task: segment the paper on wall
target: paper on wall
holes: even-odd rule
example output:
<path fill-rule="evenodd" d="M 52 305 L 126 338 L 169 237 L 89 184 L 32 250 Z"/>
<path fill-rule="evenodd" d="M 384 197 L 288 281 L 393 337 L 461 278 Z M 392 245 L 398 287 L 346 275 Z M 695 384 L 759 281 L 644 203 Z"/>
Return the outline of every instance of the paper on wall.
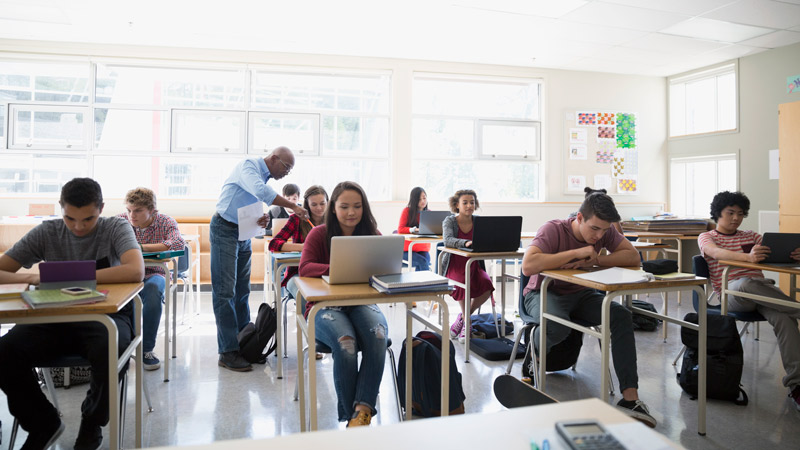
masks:
<path fill-rule="evenodd" d="M 257 220 L 263 216 L 263 202 L 257 202 L 237 209 L 239 235 L 238 240 L 243 241 L 248 240 L 258 235 L 263 234 L 263 228 L 257 224 Z"/>
<path fill-rule="evenodd" d="M 582 144 L 572 144 L 569 146 L 570 150 L 570 159 L 575 160 L 587 160 L 587 146 Z"/>
<path fill-rule="evenodd" d="M 610 190 L 611 186 L 611 179 L 610 175 L 604 174 L 594 175 L 594 182 L 593 189 L 603 189 Z"/>
<path fill-rule="evenodd" d="M 582 192 L 586 186 L 586 180 L 585 176 L 579 175 L 569 175 L 568 178 L 568 191 L 575 192 Z"/>
<path fill-rule="evenodd" d="M 570 144 L 587 144 L 587 130 L 579 128 L 571 128 L 569 132 L 570 140 Z"/>

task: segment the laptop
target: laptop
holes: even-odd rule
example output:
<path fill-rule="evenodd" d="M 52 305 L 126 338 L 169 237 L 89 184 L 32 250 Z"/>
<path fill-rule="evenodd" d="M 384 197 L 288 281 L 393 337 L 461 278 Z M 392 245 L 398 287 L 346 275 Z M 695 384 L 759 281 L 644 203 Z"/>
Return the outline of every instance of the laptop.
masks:
<path fill-rule="evenodd" d="M 96 289 L 97 285 L 96 278 L 96 261 L 90 260 L 88 261 L 57 261 L 43 262 L 38 265 L 40 276 L 40 283 L 38 289 L 60 289 L 70 287 L 82 287 L 90 289 Z"/>
<path fill-rule="evenodd" d="M 321 277 L 329 284 L 340 284 L 367 283 L 372 275 L 401 273 L 401 269 L 404 241 L 404 237 L 397 235 L 389 235 L 387 236 L 341 236 L 333 237 L 331 242 L 329 275 Z"/>
<path fill-rule="evenodd" d="M 522 220 L 522 216 L 474 216 L 473 221 L 473 232 L 472 247 L 463 247 L 458 249 L 470 252 L 507 252 L 514 251 L 520 248 Z"/>
<path fill-rule="evenodd" d="M 793 260 L 790 255 L 795 249 L 800 248 L 800 233 L 780 233 L 766 232 L 763 236 L 761 244 L 770 248 L 771 252 L 767 258 L 760 263 L 766 264 L 790 266 L 800 266 L 800 261 Z"/>
<path fill-rule="evenodd" d="M 421 237 L 437 237 L 443 235 L 443 229 L 442 227 L 444 219 L 452 214 L 450 211 L 432 211 L 424 210 L 420 212 L 419 230 L 417 234 Z"/>

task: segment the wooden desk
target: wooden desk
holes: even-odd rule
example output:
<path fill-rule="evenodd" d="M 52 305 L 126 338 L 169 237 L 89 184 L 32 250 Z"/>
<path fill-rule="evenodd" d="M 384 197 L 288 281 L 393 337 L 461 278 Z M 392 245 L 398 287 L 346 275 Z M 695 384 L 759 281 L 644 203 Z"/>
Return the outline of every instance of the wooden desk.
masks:
<path fill-rule="evenodd" d="M 433 244 L 435 251 L 435 248 L 438 243 L 443 241 L 443 237 L 439 235 L 435 237 L 419 237 L 413 234 L 409 234 L 405 235 L 402 235 L 409 244 L 407 255 L 407 260 L 402 261 L 407 264 L 410 272 L 414 270 L 412 263 L 412 258 L 413 246 L 416 244 Z"/>
<path fill-rule="evenodd" d="M 728 284 L 729 272 L 733 267 L 781 273 L 790 275 L 790 297 L 796 300 L 798 291 L 796 278 L 800 271 L 800 262 L 797 267 L 787 266 L 777 266 L 766 264 L 727 260 L 720 260 L 719 263 L 725 266 L 722 276 L 721 285 L 721 315 L 727 315 L 728 301 L 728 295 L 733 295 L 758 301 L 768 303 L 793 307 L 800 309 L 800 303 L 796 302 L 792 303 L 782 299 L 757 295 L 738 291 L 728 290 Z"/>
<path fill-rule="evenodd" d="M 281 296 L 281 281 L 280 276 L 282 269 L 290 267 L 298 267 L 300 262 L 300 257 L 298 256 L 276 258 L 276 255 L 280 255 L 283 253 L 298 253 L 296 252 L 272 252 L 271 262 L 277 261 L 277 266 L 271 269 L 273 276 L 272 284 L 274 288 L 276 314 L 277 318 L 276 341 L 277 373 L 277 379 L 283 379 L 283 363 L 282 359 L 288 357 L 286 347 L 286 325 L 283 320 L 285 312 L 283 310 L 284 307 Z"/>
<path fill-rule="evenodd" d="M 466 414 L 443 418 L 415 420 L 389 425 L 377 425 L 344 431 L 337 430 L 312 433 L 299 433 L 260 440 L 248 439 L 215 442 L 210 444 L 182 447 L 188 450 L 217 450 L 233 448 L 240 450 L 272 448 L 287 450 L 305 450 L 315 448 L 327 449 L 372 448 L 387 450 L 407 450 L 421 447 L 446 449 L 454 447 L 453 437 L 463 436 L 464 430 L 469 430 L 469 448 L 498 448 L 498 434 L 488 430 L 502 430 L 502 447 L 516 450 L 529 449 L 532 436 L 540 435 L 540 431 L 554 433 L 555 421 L 593 419 L 612 429 L 620 427 L 635 427 L 650 444 L 647 448 L 682 448 L 659 433 L 638 423 L 615 408 L 597 399 L 586 399 L 553 404 L 519 408 L 487 414 Z M 563 448 L 560 442 L 553 442 L 553 448 Z M 621 444 L 630 445 L 624 439 Z"/>
<path fill-rule="evenodd" d="M 499 337 L 503 337 L 500 330 L 505 330 L 505 292 L 506 294 L 505 281 L 506 277 L 514 278 L 506 273 L 506 264 L 507 260 L 511 260 L 522 259 L 525 252 L 521 249 L 509 252 L 470 252 L 452 248 L 443 247 L 439 256 L 438 265 L 440 275 L 445 276 L 446 274 L 442 273 L 442 262 L 444 254 L 447 253 L 467 258 L 465 265 L 465 280 L 464 284 L 451 280 L 451 282 L 465 290 L 465 302 L 464 325 L 468 331 L 471 330 L 471 314 L 469 313 L 471 306 L 470 267 L 474 261 L 486 260 L 501 260 L 501 324 L 497 331 Z M 465 332 L 465 362 L 469 364 L 471 332 Z"/>
<path fill-rule="evenodd" d="M 639 231 L 629 231 L 624 233 L 624 237 L 634 237 L 647 240 L 652 239 L 658 239 L 662 241 L 666 240 L 675 242 L 676 248 L 665 248 L 661 251 L 666 255 L 666 253 L 675 253 L 676 255 L 678 267 L 678 272 L 684 272 L 683 267 L 683 255 L 684 257 L 683 241 L 687 240 L 694 241 L 698 240 L 698 235 L 686 235 L 671 233 L 666 233 Z M 680 291 L 678 291 L 678 304 L 682 304 L 682 295 Z"/>
<path fill-rule="evenodd" d="M 699 338 L 698 417 L 698 433 L 702 435 L 706 434 L 706 383 L 707 327 L 706 302 L 699 302 L 698 312 L 699 324 L 694 324 L 631 306 L 631 296 L 635 294 L 665 293 L 691 287 L 703 299 L 708 279 L 697 277 L 693 279 L 675 280 L 658 280 L 641 283 L 619 284 L 604 284 L 583 279 L 574 276 L 588 272 L 579 270 L 548 270 L 539 274 L 545 277 L 541 286 L 540 319 L 540 349 L 546 349 L 547 321 L 551 320 L 568 327 L 577 330 L 601 340 L 601 388 L 603 401 L 607 402 L 608 398 L 610 338 L 610 314 L 611 302 L 615 297 L 622 296 L 629 308 L 641 314 L 659 319 L 698 331 Z M 581 286 L 607 292 L 602 304 L 601 319 L 601 331 L 597 332 L 591 329 L 547 313 L 547 289 L 552 280 L 560 280 Z M 546 351 L 541 351 L 540 356 L 539 371 L 540 389 L 545 390 Z"/>
<path fill-rule="evenodd" d="M 441 398 L 440 405 L 443 417 L 449 414 L 449 379 L 450 357 L 449 312 L 443 295 L 450 291 L 406 293 L 389 295 L 380 293 L 366 283 L 354 284 L 330 285 L 320 278 L 297 277 L 298 297 L 296 301 L 298 378 L 304 375 L 303 346 L 303 334 L 307 335 L 309 346 L 309 353 L 313 354 L 315 342 L 315 323 L 317 313 L 326 306 L 342 306 L 365 305 L 383 303 L 406 303 L 406 373 L 405 408 L 406 420 L 410 420 L 412 413 L 411 397 L 412 391 L 412 318 L 421 322 L 442 335 Z M 443 322 L 441 328 L 415 312 L 411 307 L 411 303 L 418 300 L 429 300 L 439 302 L 443 316 Z M 317 427 L 316 374 L 316 364 L 310 359 L 308 371 L 309 382 L 310 430 L 315 431 Z M 306 431 L 305 396 L 304 380 L 298 380 L 300 408 L 300 423 L 301 431 Z M 315 303 L 309 312 L 307 323 L 304 317 L 301 298 Z"/>
<path fill-rule="evenodd" d="M 142 447 L 142 412 L 141 395 L 143 390 L 142 317 L 142 303 L 138 294 L 144 285 L 139 283 L 97 285 L 97 290 L 109 290 L 106 300 L 92 304 L 76 305 L 54 308 L 32 309 L 20 298 L 0 301 L 0 323 L 33 324 L 81 322 L 93 321 L 103 324 L 108 332 L 108 354 L 109 424 L 110 446 L 112 450 L 121 448 L 120 399 L 118 378 L 120 372 L 134 353 L 136 386 L 135 397 L 135 419 L 136 427 L 135 441 L 136 447 Z M 122 354 L 118 356 L 118 332 L 115 322 L 107 315 L 119 312 L 130 300 L 134 300 L 134 336 L 129 346 Z"/>
<path fill-rule="evenodd" d="M 165 291 L 164 325 L 165 323 L 164 342 L 164 361 L 163 382 L 169 382 L 170 353 L 170 318 L 171 304 L 174 309 L 173 315 L 172 338 L 173 346 L 172 353 L 172 357 L 175 358 L 177 353 L 177 329 L 175 320 L 177 315 L 177 290 L 178 268 L 178 257 L 163 259 L 154 259 L 144 258 L 145 267 L 161 267 L 165 272 L 165 278 L 166 282 Z M 168 263 L 172 263 L 172 271 L 168 268 Z M 164 253 L 171 251 L 168 250 Z"/>

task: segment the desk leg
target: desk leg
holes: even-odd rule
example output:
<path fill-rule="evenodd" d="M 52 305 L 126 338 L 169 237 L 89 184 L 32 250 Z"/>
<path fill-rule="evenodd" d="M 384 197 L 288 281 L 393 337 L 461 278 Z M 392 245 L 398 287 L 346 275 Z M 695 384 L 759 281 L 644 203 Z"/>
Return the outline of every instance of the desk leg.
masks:
<path fill-rule="evenodd" d="M 441 303 L 440 308 L 443 312 L 442 339 L 442 344 L 441 389 L 441 417 L 449 416 L 449 392 L 450 346 L 449 323 L 449 311 L 446 303 L 443 297 L 439 298 L 436 299 Z"/>
<path fill-rule="evenodd" d="M 171 307 L 170 300 L 172 292 L 172 277 L 167 262 L 162 262 L 161 265 L 165 272 L 165 289 L 164 322 L 165 329 L 164 336 L 164 359 L 163 381 L 168 382 L 169 381 L 170 359 L 170 347 L 169 343 L 170 337 L 170 321 Z"/>
<path fill-rule="evenodd" d="M 172 349 L 171 358 L 177 358 L 177 297 L 178 275 L 178 258 L 173 258 L 173 268 L 172 287 L 173 291 L 171 295 L 172 299 Z"/>
<path fill-rule="evenodd" d="M 405 349 L 406 353 L 405 372 L 405 420 L 409 421 L 412 420 L 412 364 L 413 341 L 412 318 L 410 313 L 411 307 L 410 302 L 406 302 L 406 330 Z M 445 333 L 442 333 L 444 343 Z M 447 334 L 449 338 L 449 331 Z"/>
<path fill-rule="evenodd" d="M 699 338 L 699 353 L 698 358 L 699 364 L 698 397 L 698 434 L 706 436 L 706 412 L 707 390 L 707 305 L 706 301 L 698 301 L 698 321 L 699 328 L 698 332 Z M 700 287 L 694 286 L 693 290 L 698 293 L 699 298 L 703 298 L 704 292 Z M 709 285 L 706 289 L 710 289 Z"/>
<path fill-rule="evenodd" d="M 298 391 L 299 395 L 300 431 L 303 432 L 307 431 L 306 420 L 305 382 L 305 377 L 303 351 L 303 339 L 302 326 L 300 322 L 303 318 L 300 305 L 302 304 L 301 295 L 298 291 L 298 297 L 296 300 L 296 320 L 298 329 L 296 335 L 298 368 L 297 375 Z M 311 363 L 309 358 L 309 365 L 315 365 Z M 309 346 L 309 352 L 312 350 Z"/>
<path fill-rule="evenodd" d="M 309 398 L 309 408 L 308 412 L 310 419 L 309 431 L 316 431 L 318 427 L 317 420 L 316 375 L 316 363 L 312 361 L 311 353 L 315 351 L 315 320 L 317 313 L 320 309 L 318 304 L 313 306 L 309 312 L 307 320 L 308 324 L 308 348 L 309 362 L 308 366 L 309 390 L 308 396 Z"/>
<path fill-rule="evenodd" d="M 662 308 L 662 315 L 667 316 L 668 314 L 668 293 L 662 293 L 661 294 L 663 303 Z M 668 322 L 663 320 L 663 327 L 662 331 L 663 335 L 663 342 L 666 343 L 668 335 Z M 680 291 L 678 291 L 678 295 L 680 295 Z"/>
<path fill-rule="evenodd" d="M 683 268 L 682 259 L 683 255 L 682 246 L 682 242 L 680 238 L 676 239 L 675 238 L 677 250 L 677 254 L 678 272 L 683 272 Z M 682 303 L 682 294 L 679 290 L 677 294 L 678 305 L 680 306 Z M 666 339 L 666 322 L 665 325 L 665 334 L 664 338 Z"/>
<path fill-rule="evenodd" d="M 470 269 L 471 265 L 475 260 L 470 257 L 465 264 L 465 293 L 463 319 L 464 317 L 464 327 L 466 327 L 465 336 L 465 363 L 469 363 L 470 351 L 471 325 L 471 273 Z M 443 330 L 443 332 L 448 330 Z"/>
<path fill-rule="evenodd" d="M 545 276 L 540 288 L 540 324 L 539 329 L 540 333 L 539 358 L 539 373 L 538 388 L 544 392 L 545 390 L 547 349 L 546 345 L 547 329 L 547 320 L 544 316 L 544 314 L 547 310 L 547 288 L 551 282 L 551 278 Z"/>
<path fill-rule="evenodd" d="M 504 316 L 506 293 L 506 283 L 505 285 L 507 267 L 506 266 L 506 259 L 501 259 L 501 275 L 500 279 L 501 287 L 501 309 L 500 307 L 501 314 L 501 327 L 497 329 L 497 333 L 499 338 L 505 338 L 505 320 Z M 497 328 L 497 322 L 495 317 L 494 321 Z"/>
<path fill-rule="evenodd" d="M 283 340 L 284 333 L 283 326 L 283 303 L 280 295 L 281 287 L 281 283 L 278 279 L 279 274 L 284 266 L 279 263 L 277 269 L 275 272 L 273 283 L 275 287 L 275 304 L 277 320 L 276 339 L 277 379 L 283 379 L 283 359 L 285 351 L 285 343 Z M 298 353 L 299 357 L 302 357 L 302 353 Z"/>
<path fill-rule="evenodd" d="M 602 306 L 601 317 L 602 336 L 601 339 L 601 384 L 602 400 L 607 403 L 609 399 L 609 373 L 610 327 L 610 305 L 615 295 L 613 292 L 607 294 L 604 298 Z"/>
<path fill-rule="evenodd" d="M 142 449 L 143 429 L 143 411 L 141 398 L 143 393 L 143 355 L 142 324 L 142 320 L 136 321 L 134 332 L 134 338 L 140 338 L 135 351 L 135 375 L 136 381 L 135 386 L 136 390 L 135 395 L 135 446 Z M 138 317 L 143 318 L 143 307 L 141 297 L 137 294 L 134 298 L 134 318 Z"/>
<path fill-rule="evenodd" d="M 107 359 L 108 369 L 109 415 L 109 445 L 111 450 L 116 450 L 121 448 L 120 437 L 120 431 L 121 427 L 120 418 L 120 403 L 119 372 L 118 365 L 119 361 L 118 346 L 118 330 L 115 323 L 110 317 L 106 320 L 102 321 L 107 330 L 108 360 Z M 138 373 L 140 367 L 141 353 L 137 348 L 136 360 Z M 134 317 L 139 319 L 135 327 L 140 330 L 141 312 Z M 139 377 L 137 374 L 137 386 L 139 383 Z"/>

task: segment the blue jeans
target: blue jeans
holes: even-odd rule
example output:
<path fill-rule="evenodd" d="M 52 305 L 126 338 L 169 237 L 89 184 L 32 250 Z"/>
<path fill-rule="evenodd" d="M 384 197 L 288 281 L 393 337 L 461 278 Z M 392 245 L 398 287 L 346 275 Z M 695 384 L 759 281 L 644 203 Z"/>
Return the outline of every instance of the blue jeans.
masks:
<path fill-rule="evenodd" d="M 423 252 L 413 251 L 412 254 L 411 264 L 415 271 L 426 271 L 430 270 L 430 256 L 429 252 Z M 407 252 L 404 252 L 404 259 L 407 255 Z"/>
<path fill-rule="evenodd" d="M 143 332 L 143 350 L 145 353 L 153 351 L 155 345 L 157 333 L 162 313 L 162 303 L 164 300 L 166 280 L 162 275 L 154 275 L 144 280 L 144 285 L 140 294 L 143 304 L 143 318 L 142 322 Z"/>
<path fill-rule="evenodd" d="M 361 306 L 328 307 L 318 312 L 315 322 L 316 332 L 316 340 L 331 349 L 334 363 L 333 371 L 334 383 L 338 401 L 338 421 L 348 421 L 355 411 L 355 405 L 361 404 L 369 407 L 374 415 L 378 391 L 383 373 L 386 355 L 388 326 L 385 317 L 376 305 L 359 305 Z M 358 351 L 362 351 L 362 360 L 360 369 L 358 363 Z"/>
<path fill-rule="evenodd" d="M 222 353 L 239 350 L 237 335 L 250 321 L 249 299 L 250 289 L 251 257 L 251 244 L 249 240 L 243 241 L 238 241 L 238 225 L 227 221 L 216 214 L 212 217 L 210 224 L 210 266 L 212 285 L 212 301 L 217 327 L 218 352 Z"/>

